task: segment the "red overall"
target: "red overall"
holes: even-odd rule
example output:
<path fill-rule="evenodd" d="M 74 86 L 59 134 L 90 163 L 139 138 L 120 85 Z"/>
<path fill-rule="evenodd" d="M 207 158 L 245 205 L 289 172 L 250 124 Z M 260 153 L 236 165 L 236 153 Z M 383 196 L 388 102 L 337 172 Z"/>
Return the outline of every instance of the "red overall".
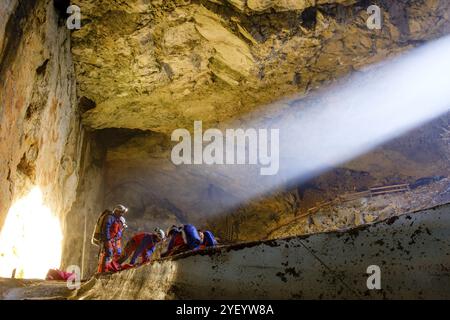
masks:
<path fill-rule="evenodd" d="M 162 256 L 170 256 L 180 252 L 185 251 L 189 249 L 184 239 L 181 231 L 175 231 L 173 235 L 171 236 L 166 252 L 161 255 Z"/>
<path fill-rule="evenodd" d="M 98 272 L 118 271 L 117 265 L 114 263 L 122 253 L 121 238 L 122 240 L 123 226 L 118 216 L 110 215 L 106 218 L 103 234 L 104 238 L 103 245 L 100 255 L 99 259 Z"/>
<path fill-rule="evenodd" d="M 122 263 L 125 261 L 131 256 L 130 264 L 133 265 L 136 263 L 137 259 L 141 258 L 141 263 L 145 263 L 149 261 L 155 249 L 156 244 L 158 243 L 157 236 L 151 233 L 142 232 L 137 234 L 132 237 L 125 247 L 123 254 L 117 262 Z"/>

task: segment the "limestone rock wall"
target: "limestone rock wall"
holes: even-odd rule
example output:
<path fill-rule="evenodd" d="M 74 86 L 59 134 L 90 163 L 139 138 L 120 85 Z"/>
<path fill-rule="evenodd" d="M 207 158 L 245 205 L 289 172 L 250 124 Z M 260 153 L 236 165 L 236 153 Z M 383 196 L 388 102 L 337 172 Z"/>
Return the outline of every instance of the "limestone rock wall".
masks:
<path fill-rule="evenodd" d="M 63 234 L 82 236 L 83 226 L 73 224 L 71 219 L 66 219 L 75 201 L 81 175 L 85 178 L 90 174 L 81 163 L 89 161 L 90 153 L 86 154 L 84 146 L 89 138 L 85 133 L 80 120 L 80 113 L 77 106 L 76 83 L 72 59 L 70 33 L 66 26 L 65 13 L 57 9 L 61 1 L 45 0 L 8 0 L 0 2 L 0 182 L 0 228 L 2 227 L 9 208 L 12 203 L 28 193 L 32 187 L 37 186 L 43 192 L 45 204 L 60 218 Z M 89 198 L 83 201 L 83 210 L 79 205 L 76 220 L 90 204 Z M 79 259 L 68 259 L 68 264 L 80 264 Z M 68 250 L 78 250 L 71 242 Z M 72 239 L 68 235 L 67 242 Z"/>
<path fill-rule="evenodd" d="M 104 200 L 104 156 L 105 150 L 97 140 L 94 133 L 85 133 L 86 136 L 83 140 L 82 156 L 80 163 L 80 174 L 79 183 L 76 192 L 76 199 L 69 212 L 65 215 L 64 220 L 65 230 L 62 263 L 62 270 L 74 264 L 80 268 L 82 278 L 86 278 L 92 275 L 97 271 L 98 251 L 98 247 L 91 244 L 91 239 L 98 216 L 104 210 L 103 206 Z"/>
<path fill-rule="evenodd" d="M 25 193 L 29 187 L 35 185 L 41 187 L 49 204 L 56 213 L 61 214 L 69 210 L 75 197 L 75 192 L 78 180 L 78 170 L 81 126 L 76 108 L 76 97 L 75 80 L 71 58 L 69 33 L 55 9 L 52 1 L 7 1 L 1 11 L 3 15 L 0 36 L 1 41 L 0 98 L 0 164 L 0 178 L 2 182 L 0 188 L 0 226 L 12 201 Z"/>

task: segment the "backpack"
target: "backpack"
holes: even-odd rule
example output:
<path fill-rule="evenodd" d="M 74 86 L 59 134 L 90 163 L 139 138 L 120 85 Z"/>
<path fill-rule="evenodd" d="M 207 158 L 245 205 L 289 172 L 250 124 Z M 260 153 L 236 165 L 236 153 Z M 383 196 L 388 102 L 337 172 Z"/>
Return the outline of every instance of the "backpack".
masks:
<path fill-rule="evenodd" d="M 93 245 L 100 246 L 102 241 L 103 241 L 103 237 L 102 234 L 104 229 L 104 225 L 107 217 L 110 215 L 112 215 L 112 211 L 108 210 L 103 211 L 97 220 L 93 233 L 92 237 L 91 242 Z"/>
<path fill-rule="evenodd" d="M 201 239 L 199 234 L 195 226 L 188 224 L 183 226 L 182 231 L 183 238 L 185 242 L 189 247 L 191 249 L 197 248 L 201 243 Z"/>
<path fill-rule="evenodd" d="M 203 244 L 207 247 L 213 247 L 217 245 L 217 241 L 216 241 L 214 236 L 211 231 L 205 231 L 203 232 L 204 236 L 204 240 Z"/>

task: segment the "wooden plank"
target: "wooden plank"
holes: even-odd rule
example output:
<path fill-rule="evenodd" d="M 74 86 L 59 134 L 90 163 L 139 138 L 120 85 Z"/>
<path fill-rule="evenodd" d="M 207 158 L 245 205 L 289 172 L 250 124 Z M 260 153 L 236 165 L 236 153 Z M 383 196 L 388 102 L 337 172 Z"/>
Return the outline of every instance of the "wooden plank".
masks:
<path fill-rule="evenodd" d="M 406 187 L 410 185 L 407 184 L 401 184 L 397 185 L 393 185 L 380 187 L 370 187 L 369 190 L 376 190 L 374 191 L 381 190 L 395 188 Z"/>
<path fill-rule="evenodd" d="M 407 191 L 410 189 L 404 188 L 403 189 L 399 189 L 387 190 L 383 190 L 372 192 L 371 193 L 372 195 L 382 193 L 387 193 L 398 192 Z"/>

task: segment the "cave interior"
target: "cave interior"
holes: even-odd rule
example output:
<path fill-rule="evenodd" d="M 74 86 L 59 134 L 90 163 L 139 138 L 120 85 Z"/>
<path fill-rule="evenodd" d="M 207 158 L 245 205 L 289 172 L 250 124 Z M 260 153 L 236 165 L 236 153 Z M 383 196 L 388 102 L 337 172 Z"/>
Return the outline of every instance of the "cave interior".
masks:
<path fill-rule="evenodd" d="M 258 188 L 263 178 L 253 169 L 243 165 L 229 176 L 226 169 L 205 165 L 175 165 L 171 160 L 172 132 L 180 127 L 192 132 L 194 121 L 202 121 L 203 128 L 225 128 L 230 124 L 237 128 L 256 116 L 268 121 L 276 121 L 292 108 L 292 101 L 300 101 L 352 74 L 364 73 L 367 67 L 387 61 L 450 33 L 450 3 L 445 0 L 421 0 L 413 1 L 373 0 L 382 10 L 383 28 L 372 31 L 366 27 L 368 1 L 344 0 L 301 1 L 223 0 L 100 1 L 96 0 L 3 0 L 0 5 L 0 193 L 0 227 L 6 226 L 15 203 L 28 198 L 33 188 L 40 188 L 42 204 L 58 218 L 62 234 L 60 266 L 80 265 L 85 279 L 95 273 L 98 249 L 89 242 L 99 212 L 120 203 L 128 206 L 126 238 L 137 232 L 189 223 L 214 232 L 222 244 L 233 244 L 355 228 L 406 213 L 450 202 L 450 116 L 446 113 L 349 160 L 332 166 L 307 178 L 280 176 L 276 187 L 246 198 L 246 191 Z M 350 201 L 335 201 L 346 196 L 380 187 L 397 185 L 407 186 L 398 192 L 356 198 Z M 68 5 L 76 5 L 81 11 L 81 29 L 68 30 Z M 38 234 L 50 232 L 51 221 L 37 219 Z M 290 146 L 301 154 L 302 141 Z"/>

